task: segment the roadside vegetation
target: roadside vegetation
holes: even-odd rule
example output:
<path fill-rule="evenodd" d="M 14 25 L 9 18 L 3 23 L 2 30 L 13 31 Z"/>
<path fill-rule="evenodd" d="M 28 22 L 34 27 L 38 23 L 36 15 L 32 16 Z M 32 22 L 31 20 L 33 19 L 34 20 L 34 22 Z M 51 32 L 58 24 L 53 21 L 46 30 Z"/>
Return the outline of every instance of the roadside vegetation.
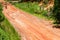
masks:
<path fill-rule="evenodd" d="M 59 5 L 60 1 L 59 0 L 55 0 L 54 2 L 55 6 L 54 4 L 53 16 L 55 20 L 56 21 L 53 23 L 57 25 L 54 27 L 59 28 L 60 28 L 60 3 Z"/>
<path fill-rule="evenodd" d="M 51 13 L 52 11 L 49 12 L 48 10 L 44 10 L 44 6 L 40 6 L 39 7 L 38 2 L 32 2 L 34 3 L 30 2 L 24 2 L 20 3 L 11 3 L 14 5 L 20 9 L 21 9 L 29 13 L 38 17 L 39 18 L 41 18 L 52 19 L 51 16 L 52 16 Z"/>
<path fill-rule="evenodd" d="M 52 10 L 51 8 L 50 11 L 46 10 L 44 10 L 44 8 L 46 5 L 47 3 L 48 5 L 48 0 L 47 0 L 43 3 L 46 3 L 44 5 L 40 5 L 40 7 L 38 1 L 37 2 L 33 1 L 35 2 L 31 1 L 29 1 L 27 2 L 23 0 L 15 3 L 13 1 L 12 4 L 19 8 L 20 9 L 21 9 L 29 13 L 38 17 L 39 18 L 44 18 L 50 20 L 54 20 L 54 22 L 56 25 L 56 27 L 60 28 L 60 3 L 59 5 L 60 1 L 59 0 L 55 0 L 54 2 L 54 6 Z M 20 40 L 20 36 L 18 36 L 18 34 L 13 27 L 5 17 L 2 12 L 2 7 L 0 3 L 0 40 Z"/>
<path fill-rule="evenodd" d="M 27 12 L 40 18 L 44 18 L 49 20 L 53 20 L 54 22 L 52 23 L 56 24 L 55 27 L 56 25 L 59 29 L 60 25 L 60 16 L 59 18 L 60 14 L 60 7 L 59 3 L 60 1 L 58 0 L 49 0 L 51 1 L 46 0 L 42 1 L 44 0 L 36 1 L 38 0 L 29 0 L 31 1 L 23 0 L 19 1 L 21 2 L 12 3 L 12 4 L 21 9 Z M 49 6 L 50 5 L 51 2 L 51 5 L 54 4 L 53 7 L 47 10 L 44 10 L 44 8 Z M 39 5 L 39 1 L 40 3 L 43 2 L 41 3 L 45 5 Z M 46 6 L 47 4 L 48 6 Z"/>
<path fill-rule="evenodd" d="M 20 36 L 19 38 L 18 34 L 13 27 L 5 17 L 2 12 L 2 5 L 0 3 L 0 40 L 20 40 Z"/>

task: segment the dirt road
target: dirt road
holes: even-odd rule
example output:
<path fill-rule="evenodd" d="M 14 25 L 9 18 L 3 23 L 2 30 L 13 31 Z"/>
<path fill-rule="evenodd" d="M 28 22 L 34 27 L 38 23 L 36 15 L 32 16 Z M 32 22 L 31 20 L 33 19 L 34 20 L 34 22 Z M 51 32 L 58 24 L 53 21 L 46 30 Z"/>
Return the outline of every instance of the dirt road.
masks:
<path fill-rule="evenodd" d="M 21 34 L 21 40 L 60 40 L 60 30 L 58 29 L 52 28 L 50 24 L 49 23 L 49 22 L 42 20 L 44 19 L 39 19 L 36 17 L 21 10 L 17 8 L 12 5 L 8 4 L 6 9 L 4 6 L 3 8 L 3 12 L 6 17 L 14 27 L 17 32 L 19 33 L 20 36 Z"/>

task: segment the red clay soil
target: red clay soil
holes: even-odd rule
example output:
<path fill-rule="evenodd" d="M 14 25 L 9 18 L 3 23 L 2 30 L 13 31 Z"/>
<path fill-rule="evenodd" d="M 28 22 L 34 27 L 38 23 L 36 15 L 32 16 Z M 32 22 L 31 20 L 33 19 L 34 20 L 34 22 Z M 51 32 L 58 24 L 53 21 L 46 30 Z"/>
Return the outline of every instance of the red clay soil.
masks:
<path fill-rule="evenodd" d="M 50 24 L 49 23 L 49 22 L 42 20 L 44 19 L 39 19 L 36 17 L 32 15 L 21 10 L 17 8 L 10 4 L 9 5 L 8 3 L 7 8 L 3 7 L 3 13 L 5 16 L 14 27 L 15 29 L 19 34 L 20 36 L 21 34 L 21 40 L 60 40 L 60 30 L 58 29 L 52 28 Z"/>

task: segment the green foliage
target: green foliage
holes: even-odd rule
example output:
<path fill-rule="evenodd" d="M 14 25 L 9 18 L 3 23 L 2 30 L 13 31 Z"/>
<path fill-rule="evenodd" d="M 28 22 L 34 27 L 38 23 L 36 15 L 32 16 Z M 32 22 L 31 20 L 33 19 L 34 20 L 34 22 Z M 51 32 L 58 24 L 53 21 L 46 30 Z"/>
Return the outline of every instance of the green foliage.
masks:
<path fill-rule="evenodd" d="M 55 22 L 56 24 L 60 24 L 60 1 L 59 0 L 55 0 L 54 4 L 55 2 L 53 13 L 53 17 L 55 18 Z"/>
<path fill-rule="evenodd" d="M 0 23 L 4 20 L 4 16 L 1 14 L 2 12 L 2 5 L 0 4 Z"/>
<path fill-rule="evenodd" d="M 19 36 L 18 35 L 18 34 L 13 27 L 5 17 L 2 13 L 2 5 L 0 3 L 0 40 L 20 40 Z"/>
<path fill-rule="evenodd" d="M 13 27 L 6 18 L 5 19 L 2 23 L 2 27 L 0 27 L 0 28 L 6 32 L 7 33 L 10 40 L 20 40 L 18 35 L 14 28 Z"/>
<path fill-rule="evenodd" d="M 4 18 L 1 14 L 0 16 L 0 24 L 3 20 L 4 22 Z"/>
<path fill-rule="evenodd" d="M 36 5 L 34 2 L 32 5 L 32 2 L 28 2 L 24 3 L 14 3 L 15 6 L 20 8 L 21 9 L 31 13 L 34 13 L 36 9 L 37 10 L 38 10 L 38 6 L 36 2 Z M 32 10 L 32 11 L 31 12 L 31 10 Z"/>
<path fill-rule="evenodd" d="M 12 4 L 21 9 L 34 15 L 41 18 L 45 18 L 50 19 L 51 17 L 46 14 L 50 13 L 46 10 L 44 10 L 44 6 L 38 6 L 38 3 L 36 2 L 31 3 L 33 2 L 25 2 L 21 3 L 14 3 Z"/>
<path fill-rule="evenodd" d="M 0 27 L 0 40 L 9 40 L 9 38 L 6 32 L 4 32 Z"/>
<path fill-rule="evenodd" d="M 30 2 L 26 2 L 24 3 L 13 3 L 15 6 L 21 9 L 27 11 L 25 12 L 34 13 L 38 13 L 41 14 L 39 13 L 43 10 L 43 6 L 42 8 L 40 7 L 39 7 L 37 2 L 32 2 L 34 3 Z"/>

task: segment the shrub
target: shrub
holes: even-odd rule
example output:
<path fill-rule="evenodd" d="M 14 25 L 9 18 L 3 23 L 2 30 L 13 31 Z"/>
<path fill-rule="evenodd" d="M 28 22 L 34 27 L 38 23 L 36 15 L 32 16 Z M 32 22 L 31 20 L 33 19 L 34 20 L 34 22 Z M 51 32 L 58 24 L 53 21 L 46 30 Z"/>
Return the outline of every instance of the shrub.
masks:
<path fill-rule="evenodd" d="M 59 0 L 55 0 L 54 5 L 53 16 L 55 18 L 55 22 L 56 24 L 60 24 L 60 1 Z"/>

